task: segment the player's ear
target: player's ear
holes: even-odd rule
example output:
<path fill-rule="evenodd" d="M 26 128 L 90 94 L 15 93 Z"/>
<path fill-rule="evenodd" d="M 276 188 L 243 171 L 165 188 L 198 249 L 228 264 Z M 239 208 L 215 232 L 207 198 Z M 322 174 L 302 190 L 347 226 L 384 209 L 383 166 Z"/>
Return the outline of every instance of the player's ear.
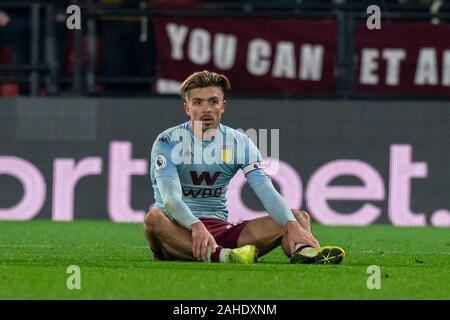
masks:
<path fill-rule="evenodd" d="M 189 117 L 190 115 L 190 110 L 189 106 L 185 101 L 183 106 L 185 111 L 185 112 Z"/>
<path fill-rule="evenodd" d="M 225 110 L 227 105 L 227 100 L 224 99 L 222 104 L 222 108 L 221 112 L 222 114 Z"/>

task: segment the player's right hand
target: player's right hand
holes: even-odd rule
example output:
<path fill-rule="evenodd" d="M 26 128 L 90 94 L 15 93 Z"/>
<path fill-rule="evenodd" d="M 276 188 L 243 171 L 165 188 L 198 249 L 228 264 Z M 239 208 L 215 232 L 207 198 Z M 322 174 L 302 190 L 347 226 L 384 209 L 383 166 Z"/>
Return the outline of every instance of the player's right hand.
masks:
<path fill-rule="evenodd" d="M 217 244 L 214 238 L 211 234 L 206 228 L 203 223 L 199 221 L 191 225 L 192 237 L 193 242 L 192 251 L 194 257 L 199 261 L 203 261 L 207 258 L 208 248 L 210 248 L 212 253 L 216 250 Z"/>

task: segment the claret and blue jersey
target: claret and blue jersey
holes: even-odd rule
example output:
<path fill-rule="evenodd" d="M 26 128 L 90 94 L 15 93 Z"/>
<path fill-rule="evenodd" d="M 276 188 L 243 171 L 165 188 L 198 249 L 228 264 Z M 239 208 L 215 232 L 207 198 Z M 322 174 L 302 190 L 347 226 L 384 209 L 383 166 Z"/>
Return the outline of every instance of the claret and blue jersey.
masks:
<path fill-rule="evenodd" d="M 193 134 L 190 122 L 187 122 L 168 129 L 159 135 L 153 144 L 150 161 L 150 173 L 155 199 L 155 207 L 164 208 L 163 198 L 160 193 L 160 189 L 157 182 L 157 178 L 166 177 L 174 180 L 181 185 L 183 202 L 189 207 L 195 217 L 212 217 L 225 220 L 228 218 L 227 201 L 226 195 L 229 183 L 238 170 L 242 169 L 246 175 L 252 187 L 262 182 L 271 181 L 261 168 L 262 156 L 250 138 L 243 133 L 224 125 L 219 124 L 219 133 L 209 141 L 202 141 Z"/>

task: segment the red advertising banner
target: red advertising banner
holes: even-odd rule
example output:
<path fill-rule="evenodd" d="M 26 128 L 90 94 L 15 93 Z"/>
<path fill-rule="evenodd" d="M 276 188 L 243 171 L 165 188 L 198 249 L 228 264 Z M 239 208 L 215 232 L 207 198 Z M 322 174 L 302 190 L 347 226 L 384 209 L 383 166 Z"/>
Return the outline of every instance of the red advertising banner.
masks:
<path fill-rule="evenodd" d="M 428 96 L 439 95 L 450 95 L 450 24 L 434 24 L 427 22 L 407 22 L 402 23 L 384 22 L 379 30 L 369 30 L 364 22 L 356 26 L 355 53 L 359 57 L 355 61 L 355 90 L 360 93 L 416 95 Z"/>
<path fill-rule="evenodd" d="M 233 92 L 258 93 L 334 93 L 335 88 L 336 40 L 337 29 L 336 22 L 332 20 L 323 20 L 315 21 L 291 19 L 235 18 L 214 18 L 185 17 L 181 18 L 155 18 L 155 27 L 157 46 L 157 78 L 156 92 L 161 93 L 177 93 L 180 82 L 193 72 L 206 69 L 225 74 L 230 78 Z"/>

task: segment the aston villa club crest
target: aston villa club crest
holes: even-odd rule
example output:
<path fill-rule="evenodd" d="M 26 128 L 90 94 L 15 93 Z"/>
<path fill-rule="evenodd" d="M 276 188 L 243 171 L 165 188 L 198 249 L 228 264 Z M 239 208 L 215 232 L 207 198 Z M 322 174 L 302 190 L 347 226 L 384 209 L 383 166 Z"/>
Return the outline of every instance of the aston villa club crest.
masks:
<path fill-rule="evenodd" d="M 233 161 L 233 148 L 230 146 L 225 146 L 222 151 L 222 156 L 221 158 L 222 162 L 227 163 L 232 163 Z"/>

